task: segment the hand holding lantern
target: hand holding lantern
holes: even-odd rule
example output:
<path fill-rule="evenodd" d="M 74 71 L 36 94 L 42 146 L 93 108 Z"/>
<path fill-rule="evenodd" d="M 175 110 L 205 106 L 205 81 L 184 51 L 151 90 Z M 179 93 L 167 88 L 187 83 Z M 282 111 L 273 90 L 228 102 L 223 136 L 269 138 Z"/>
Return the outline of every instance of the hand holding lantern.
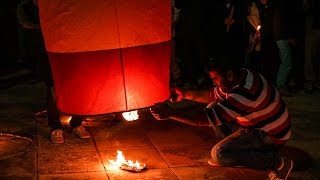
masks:
<path fill-rule="evenodd" d="M 183 89 L 177 88 L 172 88 L 170 92 L 171 96 L 170 101 L 173 102 L 178 102 L 183 100 L 184 98 L 185 100 L 185 91 Z"/>
<path fill-rule="evenodd" d="M 154 119 L 161 120 L 165 120 L 169 119 L 172 114 L 173 108 L 168 105 L 168 104 L 164 102 L 162 103 L 158 103 L 154 106 L 150 108 L 150 109 L 151 114 L 156 118 Z"/>

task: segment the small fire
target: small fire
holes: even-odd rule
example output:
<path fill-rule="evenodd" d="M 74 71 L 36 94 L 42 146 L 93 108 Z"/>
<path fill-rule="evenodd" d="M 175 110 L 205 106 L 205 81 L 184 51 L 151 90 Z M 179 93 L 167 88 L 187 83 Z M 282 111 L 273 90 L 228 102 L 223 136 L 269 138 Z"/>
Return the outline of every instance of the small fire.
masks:
<path fill-rule="evenodd" d="M 139 117 L 137 110 L 133 110 L 135 111 L 131 111 L 122 113 L 122 116 L 128 121 L 133 121 L 138 119 Z"/>
<path fill-rule="evenodd" d="M 146 168 L 146 164 L 142 164 L 137 161 L 135 163 L 131 160 L 126 160 L 122 152 L 123 151 L 117 150 L 117 157 L 116 161 L 113 160 L 109 160 L 109 161 L 112 165 L 116 166 L 121 169 L 126 170 L 138 172 L 144 170 Z"/>
<path fill-rule="evenodd" d="M 261 29 L 261 25 L 259 25 L 256 30 L 259 31 Z"/>

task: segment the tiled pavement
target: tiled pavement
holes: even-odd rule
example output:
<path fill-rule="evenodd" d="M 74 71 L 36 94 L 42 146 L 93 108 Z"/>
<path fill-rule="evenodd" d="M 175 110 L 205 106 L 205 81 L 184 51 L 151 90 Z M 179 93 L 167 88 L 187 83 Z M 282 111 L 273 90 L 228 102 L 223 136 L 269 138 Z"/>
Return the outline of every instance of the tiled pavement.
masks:
<path fill-rule="evenodd" d="M 10 158 L 3 159 L 5 153 L 13 153 L 25 148 L 28 144 L 15 144 L 13 149 L 10 145 L 15 140 L 4 140 L 0 138 L 0 173 L 0 179 L 61 179 L 65 180 L 74 179 L 98 179 L 191 179 L 244 180 L 262 180 L 267 178 L 267 171 L 240 168 L 215 168 L 208 165 L 207 161 L 210 157 L 210 151 L 216 140 L 210 128 L 192 127 L 172 121 L 157 121 L 153 119 L 148 110 L 143 110 L 139 112 L 141 118 L 137 121 L 131 122 L 107 120 L 109 118 L 92 118 L 84 123 L 93 138 L 83 140 L 76 138 L 71 132 L 69 127 L 65 126 L 65 143 L 59 145 L 50 143 L 46 119 L 40 118 L 34 118 L 34 113 L 43 109 L 45 96 L 44 85 L 40 83 L 22 84 L 6 89 L 0 90 L 0 133 L 8 133 L 30 138 L 33 146 L 24 153 Z M 295 162 L 295 169 L 289 179 L 296 180 L 313 180 L 320 177 L 320 95 L 307 95 L 300 93 L 293 97 L 286 99 L 293 118 L 293 137 L 284 150 Z M 148 167 L 146 171 L 139 173 L 134 173 L 116 169 L 109 163 L 108 159 L 115 160 L 117 150 L 122 150 L 126 158 L 146 163 Z"/>

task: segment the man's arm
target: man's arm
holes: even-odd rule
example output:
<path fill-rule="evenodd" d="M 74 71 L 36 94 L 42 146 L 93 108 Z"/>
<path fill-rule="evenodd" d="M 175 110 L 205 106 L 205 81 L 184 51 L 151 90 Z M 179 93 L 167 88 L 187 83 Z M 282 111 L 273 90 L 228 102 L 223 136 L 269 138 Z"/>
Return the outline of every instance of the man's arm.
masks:
<path fill-rule="evenodd" d="M 182 123 L 188 124 L 194 126 L 211 126 L 209 122 L 205 113 L 204 107 L 196 107 L 198 108 L 192 107 L 194 108 L 175 109 L 170 117 L 170 119 L 172 119 L 178 121 Z"/>
<path fill-rule="evenodd" d="M 185 90 L 177 88 L 175 88 L 173 93 L 175 93 L 176 99 L 176 101 L 180 101 L 184 99 L 198 102 L 207 104 L 213 101 L 211 95 L 212 91 L 208 89 L 204 90 Z"/>
<path fill-rule="evenodd" d="M 257 7 L 255 2 L 252 2 L 251 6 L 249 8 L 249 12 L 247 18 L 247 19 L 251 26 L 255 29 L 257 29 L 260 24 L 261 26 L 259 11 Z"/>
<path fill-rule="evenodd" d="M 182 123 L 188 124 L 194 126 L 210 126 L 210 123 L 208 122 L 206 114 L 204 109 L 206 106 L 206 104 L 200 104 L 196 106 L 181 108 L 174 108 L 170 106 L 166 103 L 160 103 L 149 109 L 154 117 L 158 120 L 165 120 L 170 119 L 178 121 Z"/>

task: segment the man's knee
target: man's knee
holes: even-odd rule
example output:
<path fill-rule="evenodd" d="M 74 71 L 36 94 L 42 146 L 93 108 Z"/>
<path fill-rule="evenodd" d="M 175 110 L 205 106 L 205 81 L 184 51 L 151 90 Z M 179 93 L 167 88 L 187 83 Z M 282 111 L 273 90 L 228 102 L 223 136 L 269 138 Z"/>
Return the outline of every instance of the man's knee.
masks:
<path fill-rule="evenodd" d="M 228 151 L 226 151 L 224 146 L 222 145 L 217 144 L 217 145 L 214 146 L 211 151 L 211 155 L 214 160 L 218 163 L 222 165 L 221 163 L 223 163 L 225 158 L 226 158 L 226 152 Z"/>
<path fill-rule="evenodd" d="M 235 154 L 239 154 L 238 153 L 234 151 L 227 146 L 215 145 L 217 146 L 214 146 L 211 152 L 211 155 L 213 160 L 217 165 L 227 167 L 243 167 L 244 165 L 240 163 L 242 161 L 240 157 L 240 159 L 235 156 Z"/>

